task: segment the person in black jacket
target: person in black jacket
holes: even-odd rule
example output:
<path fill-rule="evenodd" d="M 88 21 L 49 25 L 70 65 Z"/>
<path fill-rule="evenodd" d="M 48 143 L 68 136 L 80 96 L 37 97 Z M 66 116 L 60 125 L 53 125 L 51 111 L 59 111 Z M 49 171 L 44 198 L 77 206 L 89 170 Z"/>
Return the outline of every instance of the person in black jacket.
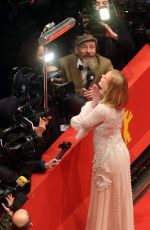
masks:
<path fill-rule="evenodd" d="M 50 117 L 46 118 L 40 118 L 38 126 L 32 125 L 31 129 L 26 129 L 29 127 L 16 126 L 13 124 L 14 120 L 14 116 L 18 107 L 18 99 L 14 96 L 13 96 L 0 100 L 0 127 L 1 131 L 0 136 L 1 134 L 0 155 L 0 187 L 16 186 L 16 180 L 21 176 L 23 176 L 30 180 L 33 172 L 43 173 L 48 169 L 53 167 L 59 163 L 56 159 L 49 160 L 51 161 L 46 162 L 41 159 L 44 152 L 44 141 L 42 136 L 46 129 L 46 125 L 48 124 Z"/>
<path fill-rule="evenodd" d="M 95 6 L 96 12 L 94 13 L 98 14 L 100 9 L 104 7 L 108 8 L 110 13 L 110 19 L 109 19 L 105 21 L 98 22 L 97 20 L 95 21 L 91 21 L 91 23 L 87 24 L 85 24 L 85 29 L 95 35 L 95 36 L 98 40 L 98 47 L 97 52 L 111 60 L 114 68 L 120 70 L 127 64 L 134 55 L 136 51 L 136 47 L 134 42 L 130 34 L 124 21 L 117 15 L 116 11 L 114 11 L 113 4 L 114 3 L 110 4 L 108 0 L 96 0 L 96 8 Z"/>

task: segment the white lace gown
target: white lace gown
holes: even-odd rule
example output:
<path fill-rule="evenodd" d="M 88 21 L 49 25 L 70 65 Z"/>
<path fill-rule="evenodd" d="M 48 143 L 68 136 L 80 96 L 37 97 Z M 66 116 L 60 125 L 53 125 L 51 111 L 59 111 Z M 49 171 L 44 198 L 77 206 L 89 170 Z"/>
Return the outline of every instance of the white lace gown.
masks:
<path fill-rule="evenodd" d="M 82 109 L 80 114 L 76 116 L 71 119 L 71 126 L 78 130 L 77 138 L 82 138 L 87 134 L 89 130 L 94 128 L 94 135 L 93 139 L 94 145 L 93 173 L 92 172 L 91 192 L 90 203 L 87 220 L 86 230 L 134 230 L 133 217 L 133 206 L 131 186 L 130 165 L 130 160 L 129 153 L 121 135 L 121 126 L 122 122 L 123 112 L 119 112 L 114 109 L 107 106 L 99 103 L 94 109 L 91 106 L 91 102 L 87 102 Z"/>

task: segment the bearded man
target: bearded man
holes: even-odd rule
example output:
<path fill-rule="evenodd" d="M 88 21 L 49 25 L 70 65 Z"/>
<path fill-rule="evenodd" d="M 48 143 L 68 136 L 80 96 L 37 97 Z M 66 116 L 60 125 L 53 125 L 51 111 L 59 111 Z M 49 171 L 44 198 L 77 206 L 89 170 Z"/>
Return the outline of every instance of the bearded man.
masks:
<path fill-rule="evenodd" d="M 64 72 L 64 79 L 67 83 L 67 81 L 72 81 L 74 84 L 75 89 L 77 93 L 81 94 L 88 100 L 92 100 L 92 91 L 90 81 L 93 85 L 93 83 L 97 83 L 99 82 L 102 75 L 113 69 L 113 68 L 112 64 L 110 60 L 102 56 L 97 54 L 96 51 L 97 40 L 92 34 L 88 34 L 84 33 L 84 34 L 76 37 L 75 44 L 74 53 L 73 53 L 62 58 L 60 58 L 58 68 L 63 70 Z M 93 76 L 89 82 L 89 77 L 92 77 L 92 74 Z"/>

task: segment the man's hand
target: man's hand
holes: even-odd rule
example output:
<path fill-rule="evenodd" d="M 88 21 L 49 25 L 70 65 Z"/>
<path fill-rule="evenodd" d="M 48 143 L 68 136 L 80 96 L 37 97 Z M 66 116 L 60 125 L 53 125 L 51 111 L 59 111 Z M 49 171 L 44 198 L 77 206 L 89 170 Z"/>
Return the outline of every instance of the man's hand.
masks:
<path fill-rule="evenodd" d="M 7 206 L 4 203 L 1 204 L 4 210 L 10 215 L 12 216 L 13 215 L 13 211 L 10 210 L 11 205 L 11 207 L 14 201 L 14 197 L 12 196 L 12 194 L 9 195 L 7 195 L 6 199 L 8 204 Z M 8 207 L 7 206 L 8 206 Z"/>
<path fill-rule="evenodd" d="M 60 161 L 61 160 L 53 159 L 51 160 L 50 161 L 45 163 L 45 168 L 48 169 L 52 168 L 58 165 Z"/>
<path fill-rule="evenodd" d="M 118 34 L 114 32 L 111 28 L 112 27 L 107 26 L 109 25 L 103 22 L 101 22 L 101 25 L 105 27 L 106 31 L 106 36 L 111 38 L 115 40 L 118 40 Z"/>
<path fill-rule="evenodd" d="M 46 124 L 47 126 L 51 118 L 50 116 L 48 117 L 41 117 L 43 118 L 40 117 L 39 123 L 37 127 L 34 127 L 34 131 L 35 131 L 38 137 L 42 137 L 43 132 L 46 130 Z"/>
<path fill-rule="evenodd" d="M 47 126 L 49 122 L 52 118 L 53 117 L 50 116 L 46 117 L 42 117 L 42 121 L 43 120 L 45 124 L 45 126 Z M 40 121 L 39 124 L 40 126 Z M 43 123 L 43 122 L 42 122 L 42 123 Z"/>
<path fill-rule="evenodd" d="M 8 207 L 11 207 L 14 201 L 14 196 L 13 198 L 12 194 L 10 194 L 6 196 L 7 204 L 8 202 Z"/>

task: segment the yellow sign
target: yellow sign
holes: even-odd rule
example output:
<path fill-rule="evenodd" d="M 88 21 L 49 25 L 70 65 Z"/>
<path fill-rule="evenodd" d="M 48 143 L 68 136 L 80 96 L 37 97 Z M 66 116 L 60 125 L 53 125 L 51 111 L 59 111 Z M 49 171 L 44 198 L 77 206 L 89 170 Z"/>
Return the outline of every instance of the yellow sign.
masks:
<path fill-rule="evenodd" d="M 132 139 L 131 135 L 129 131 L 129 124 L 131 121 L 133 117 L 133 115 L 132 111 L 127 110 L 124 112 L 123 123 L 124 127 L 123 128 L 123 137 L 126 144 L 128 144 Z"/>

